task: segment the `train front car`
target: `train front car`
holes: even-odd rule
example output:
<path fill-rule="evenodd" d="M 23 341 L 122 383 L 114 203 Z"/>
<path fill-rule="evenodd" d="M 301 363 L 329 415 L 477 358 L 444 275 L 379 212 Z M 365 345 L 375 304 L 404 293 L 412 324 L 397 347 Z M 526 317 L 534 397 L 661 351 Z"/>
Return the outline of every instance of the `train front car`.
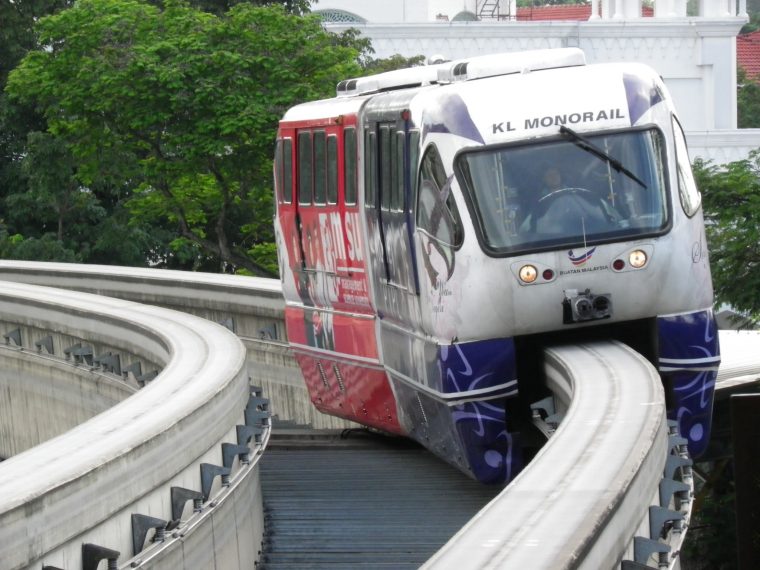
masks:
<path fill-rule="evenodd" d="M 288 334 L 314 402 L 320 410 L 412 438 L 481 482 L 500 483 L 513 479 L 525 462 L 524 450 L 536 447 L 530 404 L 543 397 L 538 360 L 544 345 L 590 338 L 619 338 L 649 358 L 661 371 L 671 418 L 677 419 L 693 456 L 705 451 L 709 434 L 713 389 L 719 358 L 708 258 L 699 196 L 692 177 L 683 133 L 664 85 L 652 69 L 636 64 L 586 65 L 581 50 L 565 49 L 487 56 L 342 82 L 337 99 L 306 104 L 289 111 L 280 128 L 276 166 L 278 205 L 276 226 L 287 307 Z"/>
<path fill-rule="evenodd" d="M 644 354 L 659 368 L 665 386 L 669 415 L 678 421 L 694 457 L 706 450 L 710 428 L 713 388 L 719 362 L 718 340 L 712 310 L 712 289 L 700 200 L 692 175 L 683 132 L 664 84 L 652 70 L 642 65 L 584 65 L 582 52 L 562 50 L 552 57 L 545 53 L 513 55 L 516 73 L 500 75 L 500 70 L 511 66 L 510 57 L 476 60 L 450 68 L 447 86 L 420 94 L 410 107 L 422 130 L 417 235 L 421 273 L 423 330 L 438 341 L 439 380 L 454 392 L 467 389 L 469 398 L 497 375 L 506 383 L 518 376 L 521 398 L 506 402 L 507 416 L 498 428 L 501 400 L 473 399 L 451 408 L 450 417 L 469 456 L 470 467 L 477 478 L 487 480 L 514 474 L 520 424 L 532 395 L 535 370 L 523 359 L 535 359 L 539 347 L 551 342 L 575 342 L 584 338 L 620 338 Z"/>

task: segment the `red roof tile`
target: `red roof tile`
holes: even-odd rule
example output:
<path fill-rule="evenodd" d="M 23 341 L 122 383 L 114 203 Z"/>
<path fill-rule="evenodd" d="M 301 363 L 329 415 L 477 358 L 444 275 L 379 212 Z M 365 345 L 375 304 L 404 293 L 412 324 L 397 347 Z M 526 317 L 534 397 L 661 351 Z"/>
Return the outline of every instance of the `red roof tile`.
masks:
<path fill-rule="evenodd" d="M 750 33 L 738 35 L 736 43 L 737 47 L 737 59 L 738 65 L 744 69 L 748 77 L 757 79 L 760 74 L 760 30 Z"/>
<path fill-rule="evenodd" d="M 578 4 L 574 5 L 567 4 L 563 5 L 553 5 L 521 7 L 517 7 L 517 21 L 545 21 L 554 20 L 587 21 L 591 14 L 591 4 Z M 653 8 L 644 6 L 642 15 L 645 17 L 652 17 L 653 13 Z"/>

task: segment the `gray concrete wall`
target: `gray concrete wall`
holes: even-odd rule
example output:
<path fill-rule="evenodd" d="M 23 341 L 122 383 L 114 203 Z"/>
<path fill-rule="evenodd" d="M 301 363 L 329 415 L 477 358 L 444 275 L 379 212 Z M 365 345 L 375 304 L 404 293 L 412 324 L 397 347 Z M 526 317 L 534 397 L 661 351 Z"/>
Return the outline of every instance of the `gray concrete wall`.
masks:
<path fill-rule="evenodd" d="M 136 389 L 110 374 L 97 370 L 87 370 L 56 358 L 0 346 L 0 457 L 7 458 L 37 445 L 67 431 L 117 404 L 134 393 Z"/>
<path fill-rule="evenodd" d="M 272 413 L 280 419 L 313 426 L 318 429 L 341 429 L 357 426 L 353 423 L 320 413 L 311 403 L 299 369 L 287 345 L 284 318 L 284 303 L 279 280 L 166 270 L 0 260 L 0 279 L 89 292 L 178 310 L 230 326 L 247 348 L 248 373 L 252 384 L 262 387 L 272 403 Z"/>

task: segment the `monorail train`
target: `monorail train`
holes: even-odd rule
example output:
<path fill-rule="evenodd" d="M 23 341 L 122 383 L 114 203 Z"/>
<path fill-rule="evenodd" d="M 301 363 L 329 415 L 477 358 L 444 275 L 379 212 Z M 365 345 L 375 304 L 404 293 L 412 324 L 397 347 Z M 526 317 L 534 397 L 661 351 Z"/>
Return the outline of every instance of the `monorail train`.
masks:
<path fill-rule="evenodd" d="M 591 338 L 620 338 L 648 357 L 661 371 L 671 418 L 676 418 L 694 456 L 707 447 L 719 350 L 712 308 L 712 287 L 699 194 L 692 176 L 684 134 L 663 81 L 648 67 L 636 64 L 588 64 L 579 49 L 557 49 L 477 57 L 342 81 L 335 98 L 298 105 L 287 112 L 279 124 L 275 156 L 276 232 L 286 308 L 287 335 L 317 409 L 387 432 L 409 436 L 481 482 L 505 482 L 516 476 L 536 442 L 529 404 L 543 396 L 538 361 L 544 344 Z"/>

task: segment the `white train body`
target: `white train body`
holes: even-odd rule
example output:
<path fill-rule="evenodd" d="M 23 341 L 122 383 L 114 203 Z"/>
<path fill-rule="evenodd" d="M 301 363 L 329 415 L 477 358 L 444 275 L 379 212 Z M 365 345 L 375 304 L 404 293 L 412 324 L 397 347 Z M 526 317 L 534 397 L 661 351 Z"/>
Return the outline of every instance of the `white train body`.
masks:
<path fill-rule="evenodd" d="M 678 419 L 694 453 L 703 452 L 709 432 L 713 385 L 719 357 L 712 307 L 712 288 L 702 215 L 682 132 L 665 85 L 649 67 L 633 64 L 585 65 L 582 51 L 570 49 L 489 56 L 341 82 L 338 98 L 297 106 L 282 119 L 278 143 L 278 232 L 284 288 L 290 313 L 288 331 L 316 405 L 324 411 L 413 437 L 481 481 L 507 481 L 520 469 L 527 405 L 542 396 L 533 361 L 545 342 L 570 342 L 585 336 L 619 337 L 647 355 L 662 371 L 673 419 Z M 332 325 L 328 344 L 308 330 L 311 319 Z M 322 137 L 327 136 L 326 175 L 319 164 Z M 327 199 L 318 198 L 321 177 L 326 176 Z M 300 196 L 308 183 L 312 202 Z M 309 219 L 321 237 L 310 237 Z M 313 161 L 311 174 L 304 165 L 309 155 Z M 339 174 L 330 176 L 332 156 Z"/>

